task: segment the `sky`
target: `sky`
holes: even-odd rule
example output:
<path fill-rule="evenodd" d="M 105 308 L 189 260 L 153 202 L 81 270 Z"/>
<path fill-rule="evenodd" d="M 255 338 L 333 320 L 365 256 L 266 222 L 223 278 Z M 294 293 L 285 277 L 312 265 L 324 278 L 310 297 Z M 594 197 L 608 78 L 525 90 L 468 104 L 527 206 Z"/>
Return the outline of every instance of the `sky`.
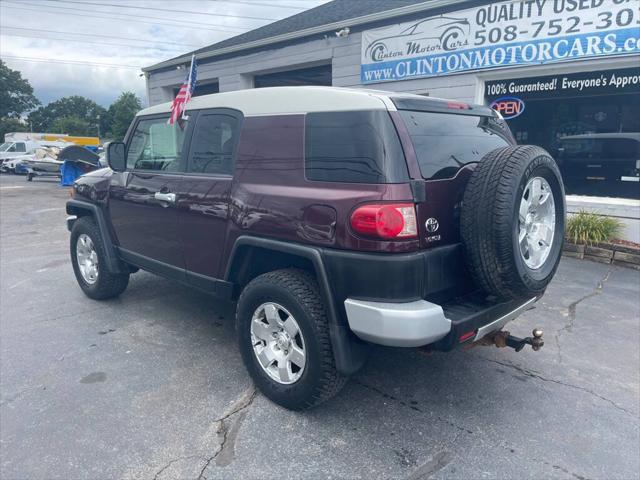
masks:
<path fill-rule="evenodd" d="M 329 0 L 18 0 L 0 0 L 0 56 L 10 68 L 17 70 L 32 84 L 35 94 L 43 105 L 65 96 L 82 95 L 106 107 L 123 91 L 134 91 L 146 106 L 145 80 L 141 75 L 141 68 L 223 40 L 324 3 Z"/>

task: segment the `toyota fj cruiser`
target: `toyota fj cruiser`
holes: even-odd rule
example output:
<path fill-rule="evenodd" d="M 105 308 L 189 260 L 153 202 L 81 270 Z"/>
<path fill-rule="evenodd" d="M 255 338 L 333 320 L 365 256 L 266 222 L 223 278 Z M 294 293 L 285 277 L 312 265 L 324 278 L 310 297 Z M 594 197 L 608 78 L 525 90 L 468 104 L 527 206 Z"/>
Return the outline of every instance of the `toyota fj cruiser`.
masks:
<path fill-rule="evenodd" d="M 237 300 L 236 328 L 242 358 L 253 380 L 266 396 L 289 409 L 312 407 L 336 394 L 347 379 L 363 365 L 371 343 L 400 347 L 417 347 L 446 351 L 478 341 L 520 349 L 526 344 L 541 347 L 541 331 L 523 340 L 500 330 L 505 324 L 527 309 L 541 296 L 556 271 L 562 247 L 565 216 L 564 190 L 556 163 L 544 150 L 534 146 L 517 146 L 502 117 L 488 107 L 405 94 L 323 87 L 279 87 L 232 92 L 192 98 L 186 118 L 169 126 L 170 103 L 142 110 L 133 121 L 124 143 L 111 143 L 106 150 L 110 168 L 91 172 L 76 181 L 67 205 L 71 260 L 79 286 L 90 299 L 106 299 L 123 293 L 132 272 L 142 269 L 174 279 L 224 299 Z"/>

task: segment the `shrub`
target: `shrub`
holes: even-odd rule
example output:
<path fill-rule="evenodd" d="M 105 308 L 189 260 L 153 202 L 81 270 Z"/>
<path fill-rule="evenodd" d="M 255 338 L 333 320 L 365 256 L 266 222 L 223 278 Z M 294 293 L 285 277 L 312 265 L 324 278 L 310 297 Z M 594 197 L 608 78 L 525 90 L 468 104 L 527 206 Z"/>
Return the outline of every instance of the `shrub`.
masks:
<path fill-rule="evenodd" d="M 566 229 L 567 238 L 572 242 L 576 244 L 590 244 L 609 241 L 619 235 L 622 227 L 622 223 L 618 219 L 602 216 L 582 210 L 568 219 Z"/>

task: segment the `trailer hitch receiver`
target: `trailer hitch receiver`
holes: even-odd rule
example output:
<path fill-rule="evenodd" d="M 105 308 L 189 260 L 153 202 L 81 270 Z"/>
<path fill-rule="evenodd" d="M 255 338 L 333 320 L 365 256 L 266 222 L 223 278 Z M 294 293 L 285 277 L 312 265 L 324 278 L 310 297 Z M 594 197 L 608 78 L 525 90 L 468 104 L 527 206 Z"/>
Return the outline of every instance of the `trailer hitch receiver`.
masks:
<path fill-rule="evenodd" d="M 544 346 L 543 331 L 536 327 L 532 332 L 532 337 L 520 338 L 512 335 L 507 331 L 499 331 L 482 339 L 479 343 L 483 345 L 494 345 L 499 348 L 506 347 L 513 348 L 516 352 L 520 352 L 526 345 L 530 345 L 535 352 Z"/>

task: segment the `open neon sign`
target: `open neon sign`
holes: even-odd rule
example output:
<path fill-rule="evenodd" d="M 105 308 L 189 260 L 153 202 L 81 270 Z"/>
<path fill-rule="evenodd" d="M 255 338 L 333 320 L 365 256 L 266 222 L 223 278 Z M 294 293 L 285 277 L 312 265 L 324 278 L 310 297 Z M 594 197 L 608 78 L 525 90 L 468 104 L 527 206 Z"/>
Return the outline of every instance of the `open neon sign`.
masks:
<path fill-rule="evenodd" d="M 517 117 L 523 113 L 525 109 L 525 105 L 524 101 L 516 97 L 501 97 L 492 102 L 490 105 L 491 108 L 497 111 L 502 115 L 504 119 L 508 120 Z"/>

